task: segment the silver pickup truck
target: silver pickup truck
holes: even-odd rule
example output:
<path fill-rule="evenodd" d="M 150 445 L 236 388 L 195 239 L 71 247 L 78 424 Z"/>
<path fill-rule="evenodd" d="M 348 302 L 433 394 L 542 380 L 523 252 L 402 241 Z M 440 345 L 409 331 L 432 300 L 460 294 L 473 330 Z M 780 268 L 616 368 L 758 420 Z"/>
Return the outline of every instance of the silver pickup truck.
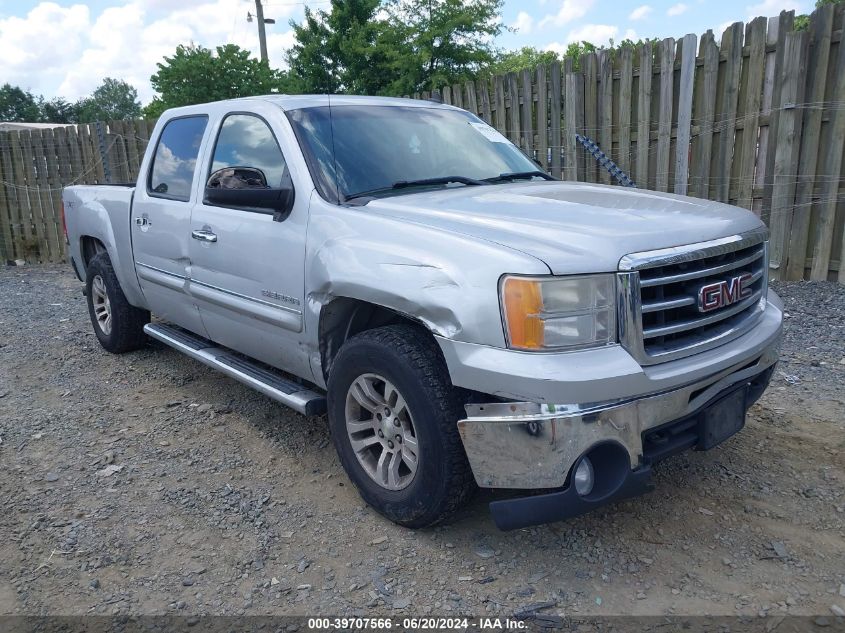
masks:
<path fill-rule="evenodd" d="M 72 186 L 63 193 L 69 257 L 86 293 L 93 329 L 104 348 L 116 353 L 137 349 L 150 336 L 306 415 L 326 414 L 339 460 L 367 503 L 393 521 L 412 528 L 433 525 L 460 509 L 477 487 L 520 490 L 491 502 L 492 517 L 502 530 L 563 519 L 650 490 L 653 464 L 680 451 L 710 449 L 742 428 L 747 408 L 765 391 L 777 360 L 782 318 L 782 303 L 767 286 L 767 232 L 758 218 L 744 210 L 715 202 L 656 192 L 554 180 L 487 123 L 462 110 L 421 100 L 325 96 L 261 96 L 166 111 L 156 125 L 135 186 Z"/>

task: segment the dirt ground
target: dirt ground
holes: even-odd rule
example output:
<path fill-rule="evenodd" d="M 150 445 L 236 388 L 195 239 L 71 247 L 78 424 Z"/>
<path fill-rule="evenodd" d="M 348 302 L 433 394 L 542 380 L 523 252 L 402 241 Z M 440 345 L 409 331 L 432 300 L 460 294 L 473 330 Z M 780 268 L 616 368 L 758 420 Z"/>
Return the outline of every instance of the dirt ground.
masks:
<path fill-rule="evenodd" d="M 745 430 L 712 452 L 680 455 L 658 468 L 655 492 L 567 522 L 502 534 L 488 518 L 487 503 L 496 496 L 485 491 L 450 526 L 416 532 L 394 526 L 366 507 L 342 471 L 330 444 L 324 418 L 305 418 L 157 343 L 135 353 L 114 357 L 100 348 L 92 332 L 80 286 L 66 266 L 0 269 L 0 582 L 0 614 L 317 614 L 328 615 L 427 614 L 508 615 L 531 603 L 553 602 L 544 613 L 574 615 L 643 614 L 802 614 L 832 618 L 845 604 L 845 289 L 834 284 L 779 284 L 789 312 L 783 358 L 769 391 L 751 411 Z"/>

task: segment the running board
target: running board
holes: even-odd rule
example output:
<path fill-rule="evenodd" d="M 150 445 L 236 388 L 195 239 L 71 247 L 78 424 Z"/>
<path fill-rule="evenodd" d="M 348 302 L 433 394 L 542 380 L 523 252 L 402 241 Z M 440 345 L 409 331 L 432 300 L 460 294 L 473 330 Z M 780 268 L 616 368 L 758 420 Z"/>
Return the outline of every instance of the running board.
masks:
<path fill-rule="evenodd" d="M 257 362 L 237 354 L 230 350 L 180 328 L 162 323 L 152 323 L 144 326 L 144 330 L 147 335 L 228 376 L 305 415 L 319 415 L 326 412 L 326 400 L 324 396 L 286 377 L 279 372 Z"/>

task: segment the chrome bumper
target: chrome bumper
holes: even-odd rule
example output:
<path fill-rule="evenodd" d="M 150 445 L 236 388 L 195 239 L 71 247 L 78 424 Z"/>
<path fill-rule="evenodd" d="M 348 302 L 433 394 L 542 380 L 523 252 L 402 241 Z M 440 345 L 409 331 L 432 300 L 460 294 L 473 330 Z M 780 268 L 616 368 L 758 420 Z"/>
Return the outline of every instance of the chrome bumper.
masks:
<path fill-rule="evenodd" d="M 759 356 L 679 388 L 639 398 L 585 405 L 561 405 L 524 402 L 506 402 L 466 405 L 467 418 L 458 422 L 459 431 L 478 485 L 482 487 L 519 489 L 558 488 L 565 484 L 569 471 L 578 458 L 596 443 L 609 440 L 616 441 L 628 451 L 632 470 L 639 465 L 643 454 L 642 435 L 644 431 L 685 417 L 697 411 L 719 394 L 761 374 L 776 363 L 780 341 L 779 333 Z"/>

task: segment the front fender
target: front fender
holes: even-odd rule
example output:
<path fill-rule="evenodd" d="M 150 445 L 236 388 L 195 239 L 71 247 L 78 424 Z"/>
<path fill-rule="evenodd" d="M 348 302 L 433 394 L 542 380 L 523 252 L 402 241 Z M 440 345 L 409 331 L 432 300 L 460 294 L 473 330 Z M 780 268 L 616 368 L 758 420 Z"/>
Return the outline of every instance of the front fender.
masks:
<path fill-rule="evenodd" d="M 548 267 L 535 258 L 501 245 L 473 237 L 368 212 L 365 207 L 340 207 L 312 199 L 306 268 L 306 331 L 318 332 L 319 316 L 323 307 L 335 298 L 342 297 L 363 301 L 396 311 L 422 323 L 435 335 L 443 338 L 500 347 L 505 346 L 498 296 L 498 281 L 503 273 L 549 274 Z M 312 333 L 312 367 L 319 367 L 319 342 Z"/>

